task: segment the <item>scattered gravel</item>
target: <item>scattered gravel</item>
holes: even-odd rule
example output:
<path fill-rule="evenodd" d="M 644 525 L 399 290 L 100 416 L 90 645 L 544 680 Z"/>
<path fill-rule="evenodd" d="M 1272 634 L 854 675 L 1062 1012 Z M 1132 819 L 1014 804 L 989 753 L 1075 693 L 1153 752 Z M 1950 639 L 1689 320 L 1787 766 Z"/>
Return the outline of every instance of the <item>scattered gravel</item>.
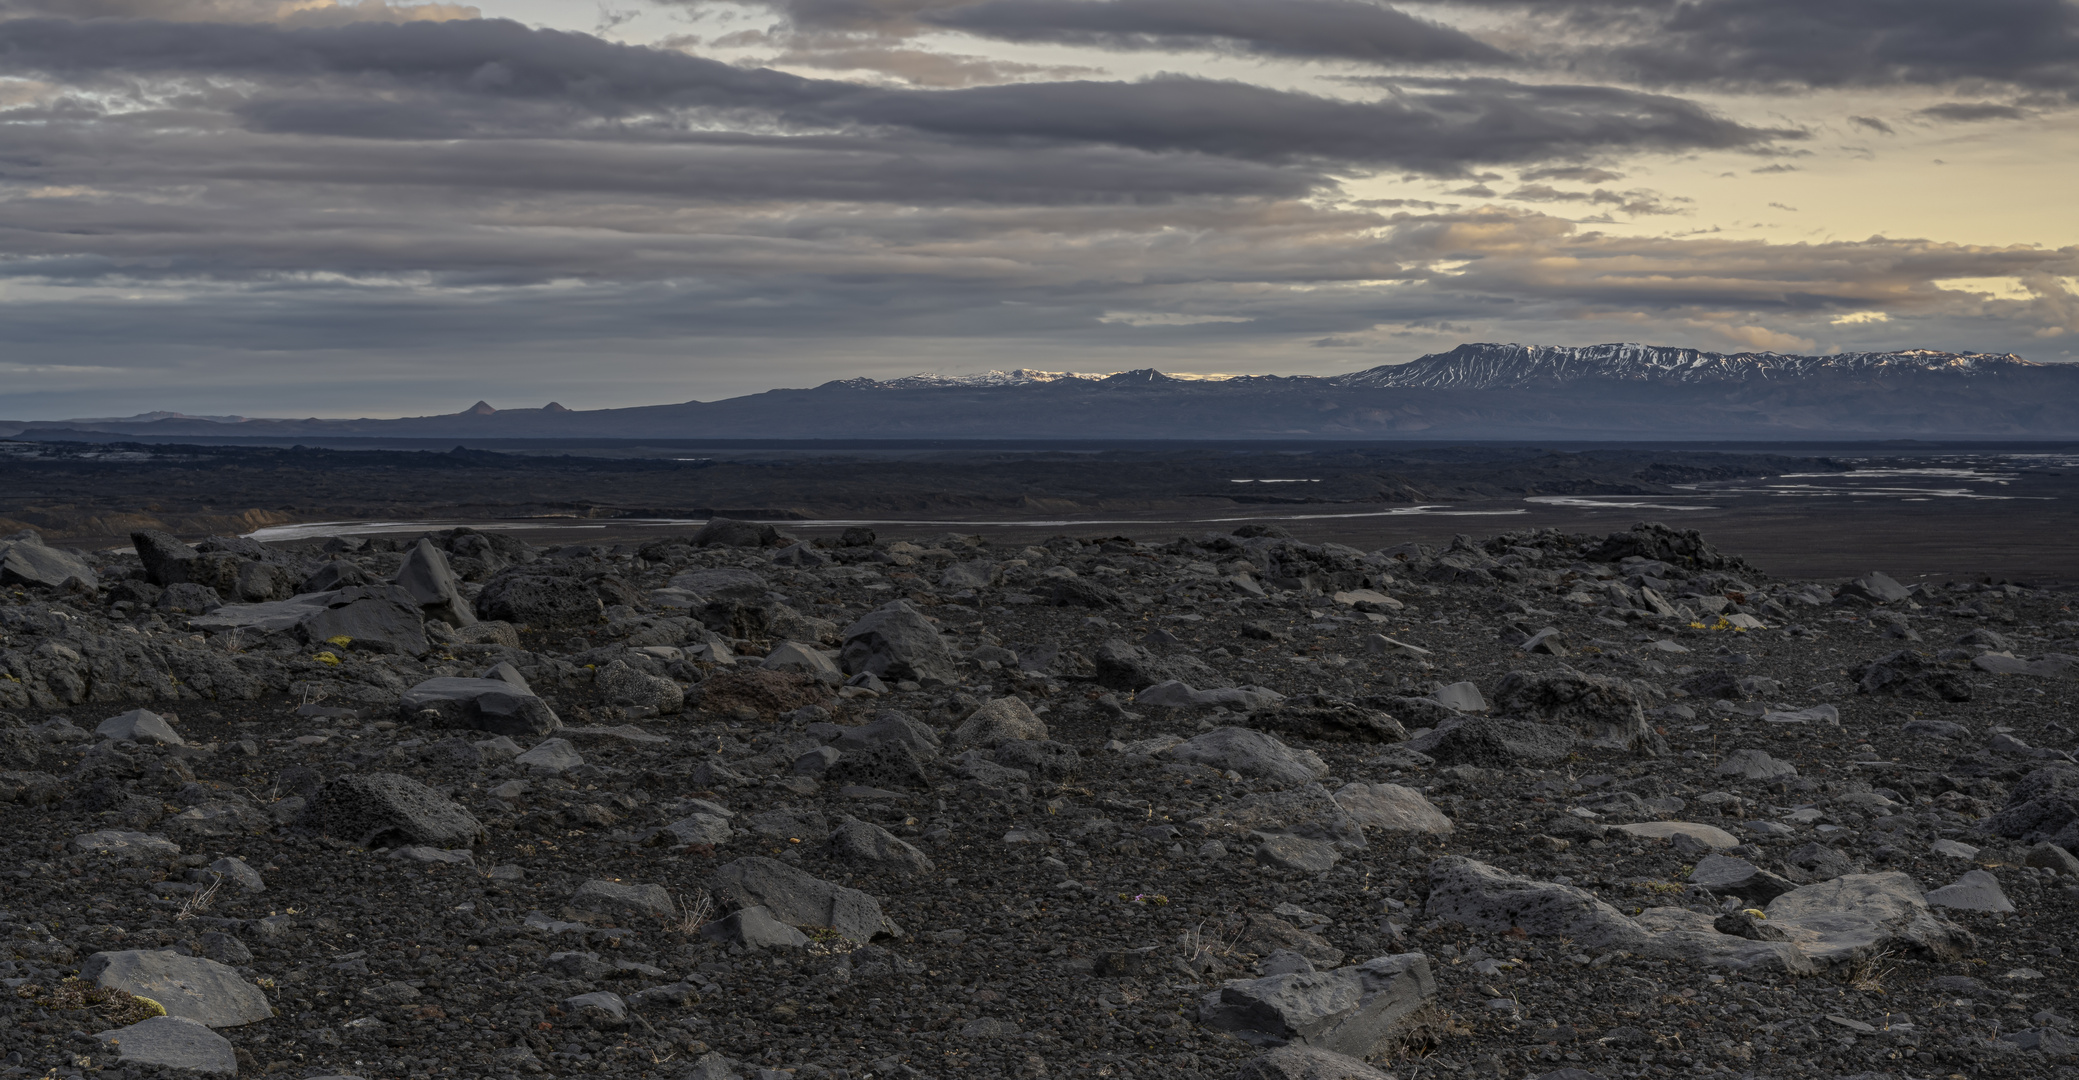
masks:
<path fill-rule="evenodd" d="M 1694 535 L 1647 525 L 1604 538 L 1542 532 L 1374 552 L 1298 543 L 1263 525 L 1159 546 L 1103 537 L 1004 550 L 971 535 L 801 544 L 768 528 L 717 523 L 695 539 L 542 550 L 476 531 L 280 545 L 143 535 L 131 553 L 39 552 L 52 581 L 9 586 L 0 608 L 0 1077 L 192 1075 L 421 1077 L 1259 1077 L 2072 1076 L 2079 825 L 2071 593 L 2014 584 L 1772 581 Z"/>

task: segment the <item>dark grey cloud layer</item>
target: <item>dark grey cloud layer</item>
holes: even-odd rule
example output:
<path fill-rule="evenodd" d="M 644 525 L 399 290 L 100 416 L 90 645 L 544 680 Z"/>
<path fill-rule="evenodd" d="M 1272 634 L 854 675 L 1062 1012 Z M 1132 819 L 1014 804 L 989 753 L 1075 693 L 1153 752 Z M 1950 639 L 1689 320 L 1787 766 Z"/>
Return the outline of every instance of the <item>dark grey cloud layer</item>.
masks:
<path fill-rule="evenodd" d="M 1272 56 L 1373 61 L 1506 61 L 1510 55 L 1457 29 L 1418 19 L 1398 10 L 1362 0 L 987 0 L 923 16 L 929 24 L 998 39 L 1145 50 L 1222 47 Z"/>
<path fill-rule="evenodd" d="M 1720 117 L 1691 101 L 1610 87 L 1530 85 L 1495 79 L 1399 80 L 1389 85 L 1399 92 L 1376 102 L 1349 102 L 1234 82 L 1171 76 L 1131 83 L 1065 82 L 1013 85 L 940 92 L 872 94 L 842 106 L 860 118 L 970 138 L 1031 138 L 1210 153 L 1250 160 L 1336 160 L 1449 174 L 1468 164 L 1543 160 L 1607 150 L 1662 151 L 1751 147 L 1803 135 L 1795 130 L 1753 128 Z"/>
<path fill-rule="evenodd" d="M 1756 155 L 1741 170 L 1793 147 L 1806 133 L 1733 120 L 1669 90 L 1557 77 L 1550 68 L 1500 77 L 1473 38 L 1358 0 L 789 0 L 784 9 L 801 26 L 842 38 L 889 40 L 973 22 L 974 35 L 1354 61 L 1325 82 L 1340 94 L 1170 74 L 1141 80 L 1051 77 L 1040 69 L 954 90 L 800 76 L 502 21 L 356 21 L 320 7 L 276 22 L 259 0 L 97 0 L 88 12 L 177 13 L 182 20 L 230 3 L 236 20 L 179 21 L 137 17 L 67 18 L 61 0 L 0 0 L 0 368 L 11 401 L 40 393 L 41 380 L 142 387 L 191 412 L 280 411 L 255 400 L 170 399 L 163 388 L 303 387 L 335 356 L 355 377 L 457 386 L 494 370 L 502 381 L 544 386 L 574 369 L 562 354 L 594 357 L 576 381 L 685 371 L 688 355 L 774 365 L 763 382 L 819 382 L 846 358 L 964 349 L 952 366 L 1114 363 L 1132 349 L 1176 348 L 1167 366 L 1264 367 L 1252 347 L 1335 339 L 1338 358 L 1387 359 L 1394 335 L 1444 334 L 1447 327 L 1526 339 L 1635 336 L 1658 327 L 1707 345 L 1805 348 L 1843 315 L 1885 312 L 1895 321 L 1858 321 L 1859 345 L 1923 344 L 1913 319 L 1956 331 L 1934 343 L 1976 349 L 2079 336 L 2079 251 L 1877 239 L 1824 246 L 1596 233 L 1588 223 L 1615 213 L 1643 217 L 1687 210 L 1679 194 L 1634 188 L 1645 158 L 1718 151 Z M 1652 3 L 1544 7 L 1552 41 L 1577 46 L 1597 20 L 1612 26 L 1597 64 L 1653 36 L 1680 44 L 1679 11 Z M 2007 87 L 1958 88 L 1951 104 L 1860 126 L 1911 136 L 1926 124 L 2025 119 L 2046 106 Z M 1349 201 L 1354 185 L 1403 174 L 1447 179 L 1469 198 L 1506 198 L 1550 213 L 1401 198 Z M 2005 277 L 2021 283 L 2028 299 L 1978 296 L 1940 282 Z M 1390 194 L 1438 196 L 1422 181 Z"/>
<path fill-rule="evenodd" d="M 594 119 L 668 121 L 675 114 L 749 113 L 795 130 L 840 129 L 861 124 L 905 128 L 978 143 L 1026 140 L 1206 154 L 1255 162 L 1313 160 L 1451 173 L 1473 163 L 1524 162 L 1602 151 L 1673 151 L 1757 146 L 1801 133 L 1743 126 L 1679 98 L 1608 87 L 1527 85 L 1492 79 L 1401 79 L 1381 101 L 1348 101 L 1233 82 L 1170 76 L 1137 82 L 1043 82 L 949 90 L 887 90 L 736 67 L 681 53 L 611 44 L 588 36 L 485 20 L 295 29 L 179 23 L 24 19 L 0 22 L 0 57 L 15 69 L 99 81 L 140 76 L 236 76 L 277 81 L 277 87 L 233 106 L 254 131 L 378 138 L 450 138 L 499 134 L 572 134 Z M 371 91 L 379 88 L 439 97 L 432 101 Z"/>
<path fill-rule="evenodd" d="M 1523 19 L 1566 32 L 1549 37 L 1552 57 L 1571 57 L 1665 86 L 1841 87 L 1968 83 L 2012 86 L 2072 94 L 2079 93 L 2079 5 L 2066 0 L 1448 0 L 1451 7 L 1513 10 Z"/>

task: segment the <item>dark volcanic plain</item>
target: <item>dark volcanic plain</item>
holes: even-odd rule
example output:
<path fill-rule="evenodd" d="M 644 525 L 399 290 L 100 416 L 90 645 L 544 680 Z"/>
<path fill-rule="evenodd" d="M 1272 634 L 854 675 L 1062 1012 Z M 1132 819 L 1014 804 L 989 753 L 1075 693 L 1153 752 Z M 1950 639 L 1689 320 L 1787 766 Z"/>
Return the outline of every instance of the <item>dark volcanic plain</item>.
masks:
<path fill-rule="evenodd" d="M 1881 566 L 1900 578 L 1993 576 L 2027 581 L 2079 579 L 2079 474 L 2070 444 L 1841 444 L 1722 448 L 1279 443 L 1125 444 L 1110 443 L 501 441 L 469 446 L 345 440 L 330 447 L 55 441 L 0 442 L 0 530 L 37 529 L 52 541 L 92 547 L 125 546 L 130 530 L 155 527 L 193 538 L 305 522 L 432 521 L 500 528 L 537 543 L 634 542 L 685 531 L 713 514 L 787 522 L 800 536 L 837 536 L 849 519 L 926 532 L 981 529 L 1021 545 L 1063 531 L 1161 541 L 1263 517 L 1315 542 L 1332 541 L 1370 550 L 1409 540 L 1444 544 L 1454 535 L 1533 527 L 1603 533 L 1651 517 L 1699 528 L 1769 572 L 1790 576 L 1847 576 Z M 1832 482 L 1869 469 L 1918 471 L 1915 475 L 1843 485 Z"/>
<path fill-rule="evenodd" d="M 0 607 L 1 1076 L 139 1076 L 165 1030 L 183 1036 L 191 1060 L 248 1075 L 406 1077 L 1524 1077 L 2071 1076 L 2079 770 L 2072 762 L 2073 594 L 2041 583 L 1788 581 L 1676 529 L 1619 526 L 1600 536 L 1527 529 L 1458 543 L 1353 546 L 1297 540 L 1268 525 L 1201 527 L 1153 544 L 1105 530 L 851 532 L 797 543 L 766 526 L 722 522 L 638 541 L 541 546 L 472 530 L 274 544 L 143 535 L 137 549 L 73 555 L 15 538 Z M 309 453 L 248 475 L 269 500 L 208 504 L 175 484 L 235 466 L 120 462 L 159 482 L 165 514 L 317 506 L 380 475 L 412 492 L 369 509 L 426 513 L 418 496 L 456 471 Z M 563 461 L 543 502 L 610 503 L 583 479 L 650 474 Z M 526 468 L 468 471 L 486 507 Z M 213 1035 L 106 985 L 218 1024 Z M 190 990 L 127 975 L 180 969 Z"/>

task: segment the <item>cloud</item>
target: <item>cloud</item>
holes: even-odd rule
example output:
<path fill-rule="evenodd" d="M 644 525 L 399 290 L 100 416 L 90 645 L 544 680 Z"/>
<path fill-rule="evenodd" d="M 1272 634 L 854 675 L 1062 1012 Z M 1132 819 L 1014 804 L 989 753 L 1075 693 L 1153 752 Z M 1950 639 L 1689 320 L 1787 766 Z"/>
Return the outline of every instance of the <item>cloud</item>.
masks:
<path fill-rule="evenodd" d="M 1533 85 L 1494 79 L 1400 79 L 1374 84 L 1392 92 L 1377 101 L 1352 101 L 1228 81 L 1165 75 L 1136 82 L 1062 81 L 944 90 L 881 89 L 727 65 L 709 59 L 499 21 L 352 25 L 327 29 L 27 19 L 0 22 L 0 43 L 15 68 L 110 85 L 135 76 L 245 78 L 273 82 L 233 106 L 256 131 L 376 138 L 447 138 L 586 133 L 602 117 L 668 133 L 691 119 L 827 130 L 868 126 L 904 128 L 971 143 L 1084 143 L 1278 163 L 1319 161 L 1457 175 L 1473 164 L 1530 162 L 1600 151 L 1660 152 L 1761 147 L 1803 132 L 1743 126 L 1684 99 L 1608 87 Z"/>
<path fill-rule="evenodd" d="M 1849 117 L 1849 122 L 1853 125 L 1877 133 L 1887 135 L 1895 135 L 1896 131 L 1892 126 L 1880 118 L 1859 115 Z"/>
<path fill-rule="evenodd" d="M 787 49 L 762 60 L 764 64 L 838 71 L 871 71 L 885 74 L 914 85 L 932 87 L 959 87 L 1000 83 L 1033 76 L 1059 78 L 1098 74 L 1096 69 L 1078 65 L 1038 65 L 991 58 L 894 47 L 865 42 L 846 42 L 831 46 L 814 45 L 795 37 L 789 40 Z"/>
<path fill-rule="evenodd" d="M 1519 180 L 1526 182 L 1549 179 L 1554 179 L 1585 183 L 1605 183 L 1622 179 L 1624 174 L 1601 168 L 1588 166 L 1546 166 L 1523 171 L 1518 174 Z"/>
<path fill-rule="evenodd" d="M 1783 245 L 1721 238 L 1614 237 L 1528 210 L 1388 215 L 1336 212 L 1285 201 L 1059 208 L 954 206 L 892 214 L 801 202 L 682 209 L 670 219 L 581 197 L 512 207 L 474 197 L 402 209 L 382 192 L 311 215 L 289 191 L 255 199 L 244 188 L 166 211 L 149 227 L 135 204 L 122 235 L 83 236 L 73 218 L 0 221 L 0 236 L 41 233 L 53 264 L 68 260 L 104 287 L 55 293 L 17 256 L 0 296 L 44 288 L 33 303 L 8 304 L 12 362 L 117 365 L 122 387 L 160 387 L 159 404 L 196 385 L 197 363 L 239 394 L 312 394 L 307 365 L 281 363 L 284 356 L 325 356 L 363 382 L 404 394 L 423 384 L 468 387 L 495 368 L 500 385 L 554 387 L 572 353 L 613 356 L 612 364 L 590 365 L 589 400 L 659 400 L 694 370 L 721 379 L 724 359 L 686 368 L 687 352 L 749 363 L 735 385 L 747 391 L 878 356 L 892 371 L 938 355 L 956 367 L 984 348 L 995 363 L 1037 366 L 1129 348 L 1156 365 L 1301 370 L 1321 339 L 1378 342 L 1377 327 L 1449 324 L 1457 338 L 1578 341 L 1640 338 L 1723 347 L 1784 348 L 1853 330 L 1855 347 L 1894 347 L 1940 340 L 1981 348 L 2023 349 L 2079 322 L 2063 278 L 2079 272 L 2079 249 L 1991 248 L 1906 240 Z M 1990 276 L 2035 283 L 2026 297 L 2009 300 L 1935 285 Z M 217 393 L 191 400 L 253 413 L 255 401 Z M 1845 314 L 1894 312 L 1894 323 L 1832 324 Z M 1150 326 L 1108 313 L 1186 314 Z M 1186 322 L 1200 312 L 1239 322 Z"/>
<path fill-rule="evenodd" d="M 718 62 L 689 39 L 658 49 L 496 20 L 403 19 L 399 6 L 301 4 L 335 22 L 310 21 L 258 0 L 171 0 L 89 20 L 50 13 L 55 0 L 0 0 L 0 48 L 11 78 L 0 81 L 0 303 L 12 363 L 41 371 L 35 395 L 137 393 L 137 407 L 72 410 L 97 415 L 168 406 L 195 412 L 275 412 L 320 393 L 341 410 L 380 392 L 408 413 L 427 386 L 483 398 L 482 380 L 574 404 L 668 399 L 788 382 L 813 383 L 869 365 L 994 366 L 1316 370 L 1339 348 L 1416 349 L 1449 337 L 1497 340 L 1658 339 L 1742 348 L 1809 340 L 2043 348 L 2079 336 L 2079 251 L 1886 239 L 1807 245 L 1598 231 L 1585 214 L 1668 214 L 1691 206 L 1675 194 L 1617 186 L 1661 155 L 1706 174 L 1729 166 L 1712 151 L 1779 156 L 1806 132 L 1736 121 L 1683 97 L 1535 72 L 1520 81 L 1459 75 L 1331 74 L 1315 81 L 1066 77 L 1058 70 L 948 50 L 938 0 L 794 1 L 788 25 L 741 44 L 823 77 Z M 1256 18 L 1255 8 L 1141 6 L 1099 13 L 1114 18 Z M 1433 196 L 1426 177 L 1500 205 L 1471 210 Z M 1210 47 L 1247 52 L 1264 46 L 1208 32 Z M 1739 158 L 1738 175 L 1786 168 Z"/>
<path fill-rule="evenodd" d="M 360 0 L 354 3 L 337 0 L 0 0 L 0 18 L 33 17 L 57 17 L 79 19 L 147 19 L 183 22 L 248 22 L 311 26 L 341 25 L 356 22 L 442 21 L 479 18 L 479 9 L 470 5 L 433 2 L 400 4 L 389 0 Z"/>
<path fill-rule="evenodd" d="M 1779 174 L 1799 171 L 1797 167 L 1780 163 L 1776 163 L 1748 170 L 1752 174 Z"/>
<path fill-rule="evenodd" d="M 1517 201 L 1534 202 L 1575 202 L 1600 206 L 1613 206 L 1631 215 L 1661 215 L 1686 213 L 1687 209 L 1668 205 L 1657 192 L 1641 189 L 1619 192 L 1599 188 L 1591 192 L 1567 191 L 1540 184 L 1533 184 L 1520 187 L 1508 193 L 1506 198 Z"/>
<path fill-rule="evenodd" d="M 2079 94 L 2079 5 L 2063 0 L 1729 0 L 1447 0 L 1446 9 L 1510 9 L 1522 23 L 1516 36 L 1542 45 L 1549 59 L 1602 68 L 1665 86 L 1718 85 L 1743 88 L 1938 85 L 1978 82 L 2036 88 L 2068 96 Z"/>
<path fill-rule="evenodd" d="M 127 83 L 139 77 L 201 76 L 275 80 L 274 90 L 329 78 L 353 81 L 347 100 L 375 109 L 388 95 L 372 92 L 371 79 L 385 90 L 410 89 L 492 101 L 539 101 L 613 117 L 651 108 L 793 108 L 854 92 L 853 84 L 812 80 L 765 70 L 743 70 L 718 61 L 662 50 L 614 44 L 584 34 L 531 28 L 505 20 L 349 24 L 317 28 L 134 21 L 0 20 L 0 46 L 13 68 L 90 82 L 105 79 Z"/>
<path fill-rule="evenodd" d="M 1531 85 L 1492 79 L 1402 79 L 1390 84 L 1398 93 L 1374 102 L 1345 101 L 1227 81 L 1164 75 L 1134 83 L 1066 82 L 1012 85 L 930 93 L 867 94 L 839 106 L 852 117 L 963 138 L 1099 142 L 1155 151 L 1190 151 L 1260 161 L 1332 160 L 1452 176 L 1474 163 L 1515 163 L 1621 147 L 1632 152 L 1751 148 L 1803 136 L 1799 131 L 1743 126 L 1682 99 L 1606 87 Z"/>
<path fill-rule="evenodd" d="M 1941 104 L 1917 110 L 1915 115 L 1938 121 L 1951 122 L 1980 122 L 1994 120 L 2016 120 L 2025 118 L 2030 114 L 2025 110 L 2015 106 L 1986 102 L 1967 103 L 1963 102 Z"/>
<path fill-rule="evenodd" d="M 1004 40 L 1090 46 L 1123 50 L 1164 50 L 1216 47 L 1269 56 L 1375 62 L 1406 61 L 1505 62 L 1510 55 L 1456 29 L 1362 0 L 985 0 L 977 4 L 934 10 L 921 17 L 931 25 Z"/>

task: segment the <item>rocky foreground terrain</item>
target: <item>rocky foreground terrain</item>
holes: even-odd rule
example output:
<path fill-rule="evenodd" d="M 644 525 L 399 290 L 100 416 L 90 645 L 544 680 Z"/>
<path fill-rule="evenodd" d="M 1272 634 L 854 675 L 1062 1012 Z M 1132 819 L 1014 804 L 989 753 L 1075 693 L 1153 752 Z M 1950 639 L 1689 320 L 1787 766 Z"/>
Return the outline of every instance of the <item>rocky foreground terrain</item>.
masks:
<path fill-rule="evenodd" d="M 541 548 L 461 529 L 406 543 L 348 538 L 284 545 L 137 533 L 134 553 L 74 553 L 23 533 L 0 542 L 0 1076 L 847 1077 L 1284 1077 L 2075 1076 L 2072 986 L 2079 879 L 2070 592 L 2008 584 L 1778 581 L 1688 534 L 1646 524 L 1605 538 L 1537 532 L 1374 551 L 1301 543 L 1263 525 L 1163 544 L 1063 537 L 1013 551 L 972 536 L 793 541 L 767 527 L 718 519 L 695 535 L 634 546 Z"/>

